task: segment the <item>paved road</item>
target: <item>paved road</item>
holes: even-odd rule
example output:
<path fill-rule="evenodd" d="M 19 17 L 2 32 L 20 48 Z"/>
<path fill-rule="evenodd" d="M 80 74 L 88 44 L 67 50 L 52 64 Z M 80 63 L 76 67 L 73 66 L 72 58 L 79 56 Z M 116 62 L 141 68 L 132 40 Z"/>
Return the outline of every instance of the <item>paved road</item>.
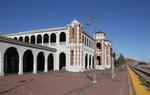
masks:
<path fill-rule="evenodd" d="M 64 71 L 58 71 L 45 73 L 35 74 L 16 75 L 11 75 L 3 77 L 0 77 L 0 95 L 129 95 L 129 89 L 127 73 L 125 70 L 121 70 L 117 71 L 116 75 L 114 79 L 111 79 L 111 75 L 109 70 L 105 70 L 107 71 L 96 71 L 96 74 L 98 83 L 96 84 L 92 84 L 91 81 L 93 73 L 93 71 L 88 71 L 84 73 L 72 73 Z"/>

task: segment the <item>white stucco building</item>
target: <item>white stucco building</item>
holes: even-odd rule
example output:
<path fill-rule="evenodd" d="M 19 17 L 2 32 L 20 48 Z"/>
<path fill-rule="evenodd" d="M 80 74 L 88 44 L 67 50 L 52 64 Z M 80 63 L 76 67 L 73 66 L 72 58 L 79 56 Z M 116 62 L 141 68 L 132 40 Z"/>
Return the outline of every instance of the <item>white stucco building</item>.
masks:
<path fill-rule="evenodd" d="M 31 72 L 36 73 L 40 71 L 48 72 L 50 70 L 59 70 L 64 69 L 68 71 L 75 72 L 81 72 L 87 70 L 89 70 L 95 68 L 98 70 L 103 70 L 111 67 L 111 45 L 110 41 L 106 40 L 105 37 L 105 33 L 103 32 L 97 32 L 94 34 L 94 38 L 89 35 L 85 32 L 83 31 L 81 23 L 74 19 L 71 23 L 63 27 L 60 27 L 44 29 L 30 31 L 20 32 L 12 34 L 3 35 L 7 37 L 8 38 L 0 39 L 0 76 L 2 76 L 8 73 L 15 73 L 22 74 L 26 72 Z"/>

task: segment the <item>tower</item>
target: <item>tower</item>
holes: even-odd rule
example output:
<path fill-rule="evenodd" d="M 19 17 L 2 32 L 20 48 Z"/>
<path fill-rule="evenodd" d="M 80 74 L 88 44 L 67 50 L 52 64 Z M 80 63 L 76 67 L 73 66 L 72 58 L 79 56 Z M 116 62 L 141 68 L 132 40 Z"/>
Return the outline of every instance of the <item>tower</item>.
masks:
<path fill-rule="evenodd" d="M 82 56 L 82 27 L 80 23 L 75 19 L 69 24 L 69 41 L 70 55 L 70 70 L 72 70 L 76 72 L 77 71 L 81 71 Z"/>
<path fill-rule="evenodd" d="M 105 33 L 100 31 L 99 31 L 94 34 L 95 44 L 95 53 L 96 59 L 95 57 L 96 61 L 95 59 L 96 63 L 95 61 L 96 67 L 96 69 L 103 70 L 105 69 Z"/>
<path fill-rule="evenodd" d="M 109 40 L 105 40 L 105 67 L 107 68 L 111 68 L 111 42 Z"/>

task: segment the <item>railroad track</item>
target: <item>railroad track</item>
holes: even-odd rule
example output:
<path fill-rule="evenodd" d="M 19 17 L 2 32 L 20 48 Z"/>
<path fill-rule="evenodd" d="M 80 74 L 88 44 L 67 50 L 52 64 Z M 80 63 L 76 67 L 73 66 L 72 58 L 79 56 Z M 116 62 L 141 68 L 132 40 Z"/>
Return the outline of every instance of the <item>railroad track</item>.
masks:
<path fill-rule="evenodd" d="M 142 78 L 146 81 L 147 85 L 149 85 L 150 87 L 150 67 L 148 65 L 146 66 L 133 65 L 131 66 L 132 65 L 128 66 L 141 78 Z"/>

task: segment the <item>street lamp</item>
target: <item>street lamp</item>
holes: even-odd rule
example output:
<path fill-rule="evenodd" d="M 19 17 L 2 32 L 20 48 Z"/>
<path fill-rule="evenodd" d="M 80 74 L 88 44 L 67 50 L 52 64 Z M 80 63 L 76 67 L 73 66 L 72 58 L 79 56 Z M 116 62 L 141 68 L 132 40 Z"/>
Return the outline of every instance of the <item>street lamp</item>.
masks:
<path fill-rule="evenodd" d="M 96 71 L 95 66 L 96 68 L 96 39 L 94 42 L 94 60 L 95 58 L 94 64 L 94 68 L 95 70 L 93 70 L 93 78 L 91 83 L 97 83 L 96 76 L 96 72 L 94 71 Z M 89 15 L 86 25 L 89 26 L 91 25 L 91 21 L 93 18 L 94 26 L 94 34 L 96 33 L 96 19 L 94 15 L 91 15 L 90 17 Z M 94 40 L 96 37 L 94 36 Z"/>

